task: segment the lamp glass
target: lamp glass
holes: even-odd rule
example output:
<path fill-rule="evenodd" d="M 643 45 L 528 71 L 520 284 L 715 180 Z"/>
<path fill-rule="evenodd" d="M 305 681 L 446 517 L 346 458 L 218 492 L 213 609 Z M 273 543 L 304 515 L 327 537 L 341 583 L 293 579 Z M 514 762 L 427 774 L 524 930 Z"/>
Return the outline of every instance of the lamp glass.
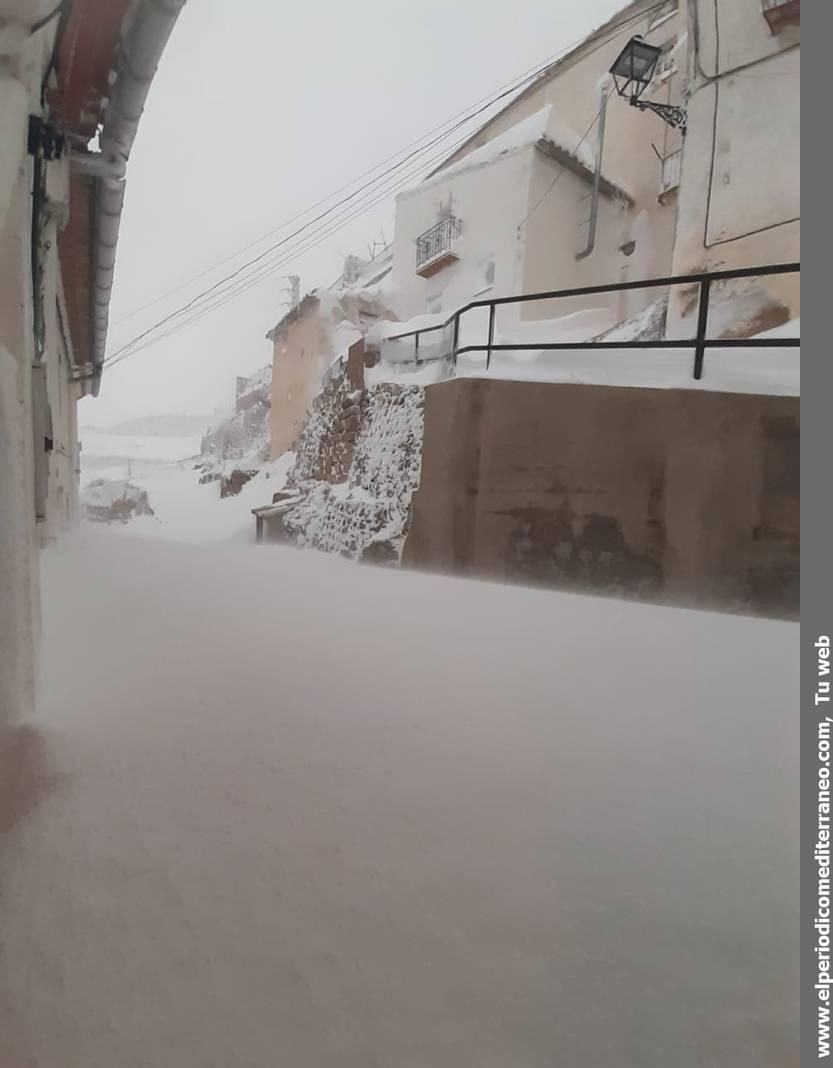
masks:
<path fill-rule="evenodd" d="M 643 87 L 649 83 L 662 51 L 659 47 L 650 44 L 638 37 L 632 37 L 615 61 L 609 72 L 615 77 L 638 83 Z"/>

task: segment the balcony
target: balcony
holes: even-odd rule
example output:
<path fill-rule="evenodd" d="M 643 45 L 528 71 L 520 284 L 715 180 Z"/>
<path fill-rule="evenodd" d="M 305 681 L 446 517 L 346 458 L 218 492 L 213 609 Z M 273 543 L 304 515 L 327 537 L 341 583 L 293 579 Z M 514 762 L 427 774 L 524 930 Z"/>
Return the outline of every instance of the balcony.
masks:
<path fill-rule="evenodd" d="M 459 258 L 455 248 L 462 229 L 461 221 L 452 215 L 447 215 L 416 239 L 416 273 L 423 278 L 428 278 Z"/>

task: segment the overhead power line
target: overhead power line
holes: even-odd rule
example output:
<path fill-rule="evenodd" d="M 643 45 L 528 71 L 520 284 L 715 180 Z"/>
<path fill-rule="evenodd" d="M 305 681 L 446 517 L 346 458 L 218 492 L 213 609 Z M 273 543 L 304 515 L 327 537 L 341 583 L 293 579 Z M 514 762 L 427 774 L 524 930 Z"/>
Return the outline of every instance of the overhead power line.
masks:
<path fill-rule="evenodd" d="M 431 149 L 445 141 L 461 128 L 509 95 L 521 91 L 536 81 L 560 58 L 577 46 L 578 41 L 505 85 L 495 94 L 436 127 L 428 134 L 388 157 L 304 211 L 218 263 L 132 312 L 122 322 L 179 291 L 215 270 L 330 200 L 340 192 L 350 188 L 363 177 L 373 174 L 392 159 L 397 161 L 258 254 L 247 261 L 138 334 L 108 357 L 104 366 L 114 366 L 125 358 L 148 347 L 148 339 L 163 327 L 177 320 L 176 329 L 189 325 L 269 276 L 293 258 L 303 254 L 368 210 L 417 174 L 452 154 L 471 139 L 470 133 L 428 161 L 421 160 Z M 626 26 L 642 20 L 663 5 L 658 3 L 612 25 L 588 55 L 604 46 L 613 35 Z M 410 165 L 408 179 L 399 183 L 402 170 Z M 598 114 L 579 142 L 583 143 L 598 118 Z M 351 203 L 369 193 L 372 199 L 366 202 Z M 170 330 L 158 336 L 157 341 L 169 336 L 176 331 Z M 543 197 L 548 195 L 560 175 L 560 171 Z M 310 244 L 304 242 L 313 235 L 321 236 Z M 395 176 L 397 180 L 392 189 L 389 180 Z M 276 253 L 278 262 L 266 260 Z M 297 238 L 302 239 L 294 245 L 289 244 Z M 377 197 L 384 184 L 386 190 Z"/>
<path fill-rule="evenodd" d="M 518 226 L 519 233 L 531 217 L 538 209 L 544 201 L 550 194 L 557 183 L 564 173 L 565 168 L 562 164 L 549 186 L 536 203 L 532 207 Z M 601 106 L 593 119 L 578 141 L 575 148 L 575 153 L 581 147 L 598 121 L 601 115 Z M 606 95 L 609 96 L 610 92 Z"/>
<path fill-rule="evenodd" d="M 368 200 L 352 206 L 335 219 L 329 220 L 305 235 L 284 251 L 280 257 L 255 269 L 250 275 L 239 280 L 224 291 L 213 295 L 208 291 L 199 297 L 202 302 L 189 309 L 190 316 L 178 322 L 173 322 L 171 329 L 162 334 L 148 337 L 141 335 L 112 354 L 105 362 L 105 366 L 113 366 L 159 340 L 168 337 L 234 298 L 274 274 L 294 259 L 320 245 L 325 240 L 412 181 L 424 168 L 424 163 L 414 169 L 398 176 L 393 183 L 372 191 Z M 429 165 L 446 155 L 445 151 L 427 161 Z M 181 308 L 179 312 L 168 318 L 172 320 L 179 314 L 187 314 Z M 465 142 L 463 138 L 456 147 Z M 151 329 L 147 334 L 155 334 Z"/>

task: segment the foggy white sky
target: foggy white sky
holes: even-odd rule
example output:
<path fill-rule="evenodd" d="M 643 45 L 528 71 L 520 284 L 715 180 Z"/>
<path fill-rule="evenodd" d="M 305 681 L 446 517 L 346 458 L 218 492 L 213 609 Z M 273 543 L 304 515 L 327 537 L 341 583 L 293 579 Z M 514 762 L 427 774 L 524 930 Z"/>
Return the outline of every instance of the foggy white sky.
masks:
<path fill-rule="evenodd" d="M 272 0 L 189 0 L 171 37 L 150 94 L 131 158 L 112 305 L 109 353 L 282 236 L 282 232 L 127 321 L 124 317 L 252 242 L 520 74 L 577 41 L 624 5 L 624 0 L 515 0 L 508 6 L 473 0 L 370 0 L 277 4 Z M 100 398 L 81 403 L 81 425 L 106 425 L 134 416 L 160 412 L 209 413 L 232 402 L 234 376 L 252 372 L 272 358 L 265 333 L 284 312 L 281 273 L 300 274 L 303 291 L 336 279 L 346 253 L 366 254 L 368 244 L 382 233 L 393 238 L 393 196 L 244 294 L 172 336 L 105 371 Z"/>

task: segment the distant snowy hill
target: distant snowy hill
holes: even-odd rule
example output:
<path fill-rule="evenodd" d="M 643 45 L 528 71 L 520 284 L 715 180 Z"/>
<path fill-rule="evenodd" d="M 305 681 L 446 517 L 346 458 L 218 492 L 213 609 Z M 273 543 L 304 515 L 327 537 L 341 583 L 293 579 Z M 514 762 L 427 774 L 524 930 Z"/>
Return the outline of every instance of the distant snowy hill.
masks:
<path fill-rule="evenodd" d="M 150 470 L 161 464 L 170 464 L 199 455 L 203 435 L 210 420 L 203 417 L 176 415 L 153 415 L 127 421 L 105 428 L 87 427 L 80 432 L 81 446 L 82 482 L 86 483 L 95 478 L 129 478 Z"/>
<path fill-rule="evenodd" d="M 87 434 L 91 431 L 109 435 L 140 437 L 184 437 L 203 433 L 212 422 L 216 421 L 217 415 L 189 415 L 174 413 L 142 416 L 106 426 L 87 427 Z"/>

